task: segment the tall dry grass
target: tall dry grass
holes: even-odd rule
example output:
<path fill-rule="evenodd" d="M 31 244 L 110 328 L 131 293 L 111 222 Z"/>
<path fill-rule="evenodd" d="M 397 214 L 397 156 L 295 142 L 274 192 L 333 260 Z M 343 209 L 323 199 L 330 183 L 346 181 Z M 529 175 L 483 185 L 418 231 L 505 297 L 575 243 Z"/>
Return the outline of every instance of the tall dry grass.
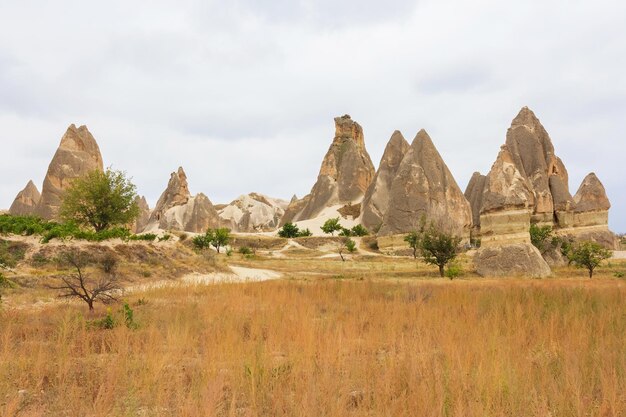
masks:
<path fill-rule="evenodd" d="M 626 288 L 618 281 L 555 283 L 549 281 L 453 282 L 406 284 L 326 280 L 309 283 L 288 281 L 160 290 L 143 295 L 147 303 L 133 306 L 140 328 L 132 331 L 123 326 L 110 330 L 89 330 L 78 306 L 59 306 L 40 311 L 17 310 L 0 312 L 0 416 L 505 416 L 626 416 Z"/>

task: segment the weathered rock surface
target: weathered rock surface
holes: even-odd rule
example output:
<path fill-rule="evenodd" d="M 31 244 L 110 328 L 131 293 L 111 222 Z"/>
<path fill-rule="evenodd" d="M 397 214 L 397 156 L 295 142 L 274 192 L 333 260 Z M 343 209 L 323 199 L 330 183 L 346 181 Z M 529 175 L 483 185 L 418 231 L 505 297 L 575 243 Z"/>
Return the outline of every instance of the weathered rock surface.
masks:
<path fill-rule="evenodd" d="M 32 215 L 35 211 L 40 200 L 41 194 L 35 185 L 32 180 L 27 183 L 25 188 L 18 193 L 9 210 L 10 215 L 24 216 Z"/>
<path fill-rule="evenodd" d="M 140 211 L 138 217 L 133 225 L 132 230 L 134 233 L 138 233 L 145 229 L 149 222 L 151 212 L 149 206 L 145 197 L 141 197 L 137 196 L 135 199 L 135 202 L 138 206 Z"/>
<path fill-rule="evenodd" d="M 338 204 L 346 204 L 361 199 L 371 182 L 375 172 L 374 167 L 365 147 L 363 131 L 360 125 L 351 119 L 349 115 L 335 118 L 335 137 L 323 161 L 316 183 L 313 187 L 308 200 L 300 213 L 294 216 L 294 220 L 304 220 L 314 218 L 326 207 Z"/>
<path fill-rule="evenodd" d="M 251 193 L 239 197 L 235 200 L 218 211 L 219 216 L 230 226 L 232 230 L 240 232 L 262 232 L 275 230 L 278 226 L 289 204 L 287 201 L 272 198 L 256 193 Z"/>
<path fill-rule="evenodd" d="M 392 184 L 402 161 L 410 146 L 403 136 L 400 131 L 395 131 L 387 144 L 380 162 L 379 167 L 373 179 L 364 196 L 361 209 L 362 215 L 362 223 L 367 229 L 374 230 L 382 226 L 383 218 L 387 211 L 390 197 Z"/>
<path fill-rule="evenodd" d="M 158 200 L 157 204 L 151 214 L 146 230 L 152 230 L 156 228 L 167 230 L 177 230 L 197 233 L 201 233 L 210 227 L 212 228 L 219 227 L 221 223 L 217 212 L 208 197 L 201 193 L 194 197 L 192 197 L 188 187 L 187 177 L 182 167 L 176 172 L 172 173 L 166 189 Z"/>
<path fill-rule="evenodd" d="M 74 179 L 81 177 L 92 171 L 97 170 L 103 171 L 103 161 L 98 144 L 85 125 L 78 128 L 73 124 L 68 127 L 50 164 L 44 181 L 40 200 L 35 211 L 36 214 L 45 219 L 56 219 L 59 210 L 63 193 Z"/>
<path fill-rule="evenodd" d="M 416 228 L 422 216 L 444 228 L 449 232 L 462 236 L 468 236 L 472 223 L 472 215 L 470 205 L 458 186 L 451 173 L 426 132 L 422 129 L 417 135 L 403 159 L 392 183 L 388 209 L 384 217 L 382 226 L 379 232 L 380 236 L 410 232 Z"/>
<path fill-rule="evenodd" d="M 308 204 L 311 197 L 311 195 L 309 194 L 301 199 L 292 199 L 289 204 L 284 213 L 279 223 L 279 227 L 281 227 L 287 223 L 294 222 L 296 218 L 303 210 Z"/>
<path fill-rule="evenodd" d="M 464 195 L 470 204 L 472 212 L 472 225 L 480 225 L 480 211 L 482 207 L 482 203 L 483 191 L 485 187 L 486 176 L 481 174 L 478 172 L 474 172 L 465 190 Z"/>
<path fill-rule="evenodd" d="M 590 173 L 585 177 L 573 199 L 575 206 L 575 212 L 579 213 L 583 212 L 604 211 L 608 211 L 611 206 L 604 187 L 598 178 L 595 173 Z"/>
<path fill-rule="evenodd" d="M 475 255 L 474 260 L 475 268 L 479 275 L 486 277 L 504 277 L 527 276 L 539 278 L 549 276 L 551 272 L 550 268 L 546 262 L 542 257 L 538 249 L 529 243 L 506 244 L 505 245 L 481 247 Z"/>
<path fill-rule="evenodd" d="M 550 176 L 557 176 L 563 188 L 559 191 L 569 193 L 567 186 L 568 182 L 568 173 L 559 157 L 555 156 L 553 144 L 548 134 L 536 116 L 528 107 L 523 107 L 513 121 L 507 133 L 506 144 L 514 163 L 521 174 L 529 183 L 534 195 L 534 202 L 531 213 L 536 221 L 552 221 L 554 210 L 553 198 L 550 186 Z"/>

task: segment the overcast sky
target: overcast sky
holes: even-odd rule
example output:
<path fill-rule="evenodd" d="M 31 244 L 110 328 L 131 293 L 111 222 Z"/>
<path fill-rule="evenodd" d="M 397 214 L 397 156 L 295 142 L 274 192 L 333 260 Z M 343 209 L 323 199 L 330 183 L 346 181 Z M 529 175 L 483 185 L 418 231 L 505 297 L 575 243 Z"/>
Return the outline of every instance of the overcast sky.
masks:
<path fill-rule="evenodd" d="M 626 1 L 530 0 L 510 3 L 499 0 L 455 1 L 363 0 L 99 1 L 0 1 L 0 139 L 2 154 L 0 169 L 0 208 L 8 208 L 17 192 L 32 178 L 40 189 L 46 169 L 68 124 L 86 124 L 99 143 L 106 164 L 127 171 L 152 206 L 166 186 L 170 173 L 182 165 L 187 172 L 192 193 L 205 192 L 214 203 L 224 203 L 252 190 L 284 199 L 309 193 L 334 133 L 333 117 L 348 113 L 363 126 L 367 148 L 376 166 L 393 131 L 398 128 L 410 142 L 421 127 L 427 129 L 463 191 L 473 171 L 489 172 L 512 119 L 524 104 L 532 108 L 543 123 L 568 169 L 572 195 L 588 172 L 595 171 L 605 186 L 613 205 L 609 222 L 614 231 L 626 233 L 626 137 Z"/>

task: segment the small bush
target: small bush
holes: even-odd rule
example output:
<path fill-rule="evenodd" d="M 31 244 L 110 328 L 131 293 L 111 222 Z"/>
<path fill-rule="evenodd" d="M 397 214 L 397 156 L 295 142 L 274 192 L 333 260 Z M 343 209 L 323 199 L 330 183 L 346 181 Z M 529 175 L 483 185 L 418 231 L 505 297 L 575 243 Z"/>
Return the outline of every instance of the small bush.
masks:
<path fill-rule="evenodd" d="M 129 240 L 134 241 L 143 241 L 152 242 L 156 240 L 157 239 L 157 235 L 152 233 L 147 233 L 143 234 L 139 234 L 133 235 L 129 237 Z"/>
<path fill-rule="evenodd" d="M 298 232 L 297 237 L 310 237 L 313 235 L 311 231 L 307 228 Z"/>
<path fill-rule="evenodd" d="M 113 329 L 118 325 L 109 308 L 106 315 L 104 318 L 87 322 L 88 327 L 105 330 L 111 330 Z"/>
<path fill-rule="evenodd" d="M 287 222 L 278 232 L 278 236 L 284 238 L 297 238 L 300 232 L 298 226 L 290 222 Z"/>
<path fill-rule="evenodd" d="M 110 274 L 114 273 L 117 268 L 117 265 L 118 261 L 116 256 L 110 253 L 107 253 L 101 257 L 100 261 L 100 265 L 102 269 L 105 273 Z"/>
<path fill-rule="evenodd" d="M 613 275 L 615 276 L 613 277 L 620 278 L 624 278 L 625 275 L 624 272 L 620 271 L 615 271 Z"/>
<path fill-rule="evenodd" d="M 369 235 L 369 232 L 365 227 L 360 224 L 356 225 L 351 229 L 352 236 L 361 237 Z"/>
<path fill-rule="evenodd" d="M 134 321 L 134 312 L 128 303 L 124 303 L 122 312 L 124 316 L 124 319 L 126 327 L 132 330 L 134 330 L 138 328 L 138 324 Z"/>
<path fill-rule="evenodd" d="M 463 273 L 462 267 L 458 264 L 454 263 L 450 264 L 445 272 L 445 276 L 451 280 L 458 277 L 462 275 Z"/>
<path fill-rule="evenodd" d="M 169 234 L 163 234 L 162 236 L 158 238 L 158 242 L 169 241 L 171 239 L 171 235 Z"/>
<path fill-rule="evenodd" d="M 238 252 L 243 255 L 251 255 L 254 253 L 252 249 L 251 248 L 246 246 L 243 246 L 239 248 Z"/>
<path fill-rule="evenodd" d="M 197 250 L 202 250 L 210 248 L 211 245 L 209 236 L 205 234 L 206 235 L 199 235 L 195 236 L 192 240 L 193 247 Z"/>

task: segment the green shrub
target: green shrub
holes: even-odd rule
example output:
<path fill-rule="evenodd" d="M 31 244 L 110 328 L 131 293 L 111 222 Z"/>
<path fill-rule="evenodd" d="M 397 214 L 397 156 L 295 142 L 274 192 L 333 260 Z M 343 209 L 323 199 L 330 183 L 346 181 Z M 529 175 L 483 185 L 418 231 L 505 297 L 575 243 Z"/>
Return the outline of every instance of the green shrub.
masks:
<path fill-rule="evenodd" d="M 243 255 L 251 255 L 253 254 L 253 250 L 249 247 L 247 246 L 243 246 L 239 248 L 238 252 Z"/>
<path fill-rule="evenodd" d="M 620 271 L 615 271 L 613 275 L 615 276 L 613 277 L 620 278 L 624 278 L 625 275 L 624 272 Z"/>
<path fill-rule="evenodd" d="M 361 237 L 369 235 L 369 232 L 365 227 L 360 224 L 356 225 L 351 229 L 351 231 L 353 236 Z"/>
<path fill-rule="evenodd" d="M 333 218 L 326 220 L 324 224 L 321 227 L 321 229 L 324 233 L 334 235 L 334 232 L 339 231 L 340 231 L 344 228 L 339 224 L 339 217 L 335 218 Z"/>
<path fill-rule="evenodd" d="M 157 235 L 153 233 L 146 233 L 142 234 L 139 234 L 131 235 L 128 240 L 135 241 L 143 241 L 152 242 L 156 240 L 157 239 Z"/>
<path fill-rule="evenodd" d="M 550 249 L 550 245 L 553 240 L 552 237 L 552 227 L 548 225 L 544 226 L 539 226 L 535 224 L 531 224 L 529 231 L 532 244 L 543 254 Z"/>
<path fill-rule="evenodd" d="M 202 250 L 210 248 L 211 244 L 210 241 L 210 237 L 206 234 L 202 235 L 199 235 L 195 236 L 192 240 L 192 244 L 196 250 Z"/>
<path fill-rule="evenodd" d="M 569 259 L 573 263 L 579 268 L 584 268 L 588 270 L 589 278 L 592 278 L 595 269 L 603 260 L 608 259 L 612 256 L 612 251 L 606 249 L 597 243 L 593 242 L 582 242 L 574 246 L 573 246 L 568 255 Z"/>
<path fill-rule="evenodd" d="M 158 238 L 158 240 L 159 242 L 168 241 L 171 239 L 171 235 L 169 234 L 163 234 L 162 236 Z"/>
<path fill-rule="evenodd" d="M 344 227 L 342 227 L 338 235 L 344 237 L 349 237 L 353 236 L 352 232 L 351 230 Z"/>
<path fill-rule="evenodd" d="M 290 222 L 287 222 L 278 232 L 278 236 L 284 238 L 294 238 L 299 237 L 299 233 L 300 233 L 298 226 Z"/>
<path fill-rule="evenodd" d="M 297 237 L 308 237 L 312 236 L 312 232 L 307 228 L 298 232 Z"/>
<path fill-rule="evenodd" d="M 128 303 L 124 303 L 122 312 L 124 316 L 124 319 L 126 327 L 132 330 L 134 330 L 138 328 L 138 324 L 134 321 L 134 312 Z"/>
<path fill-rule="evenodd" d="M 459 264 L 453 263 L 451 264 L 450 264 L 445 272 L 445 276 L 451 280 L 458 277 L 462 275 L 463 273 L 462 267 Z"/>
<path fill-rule="evenodd" d="M 87 322 L 88 327 L 90 327 L 105 330 L 109 330 L 113 329 L 118 325 L 110 309 L 109 308 L 105 317 L 98 320 L 94 320 Z"/>

